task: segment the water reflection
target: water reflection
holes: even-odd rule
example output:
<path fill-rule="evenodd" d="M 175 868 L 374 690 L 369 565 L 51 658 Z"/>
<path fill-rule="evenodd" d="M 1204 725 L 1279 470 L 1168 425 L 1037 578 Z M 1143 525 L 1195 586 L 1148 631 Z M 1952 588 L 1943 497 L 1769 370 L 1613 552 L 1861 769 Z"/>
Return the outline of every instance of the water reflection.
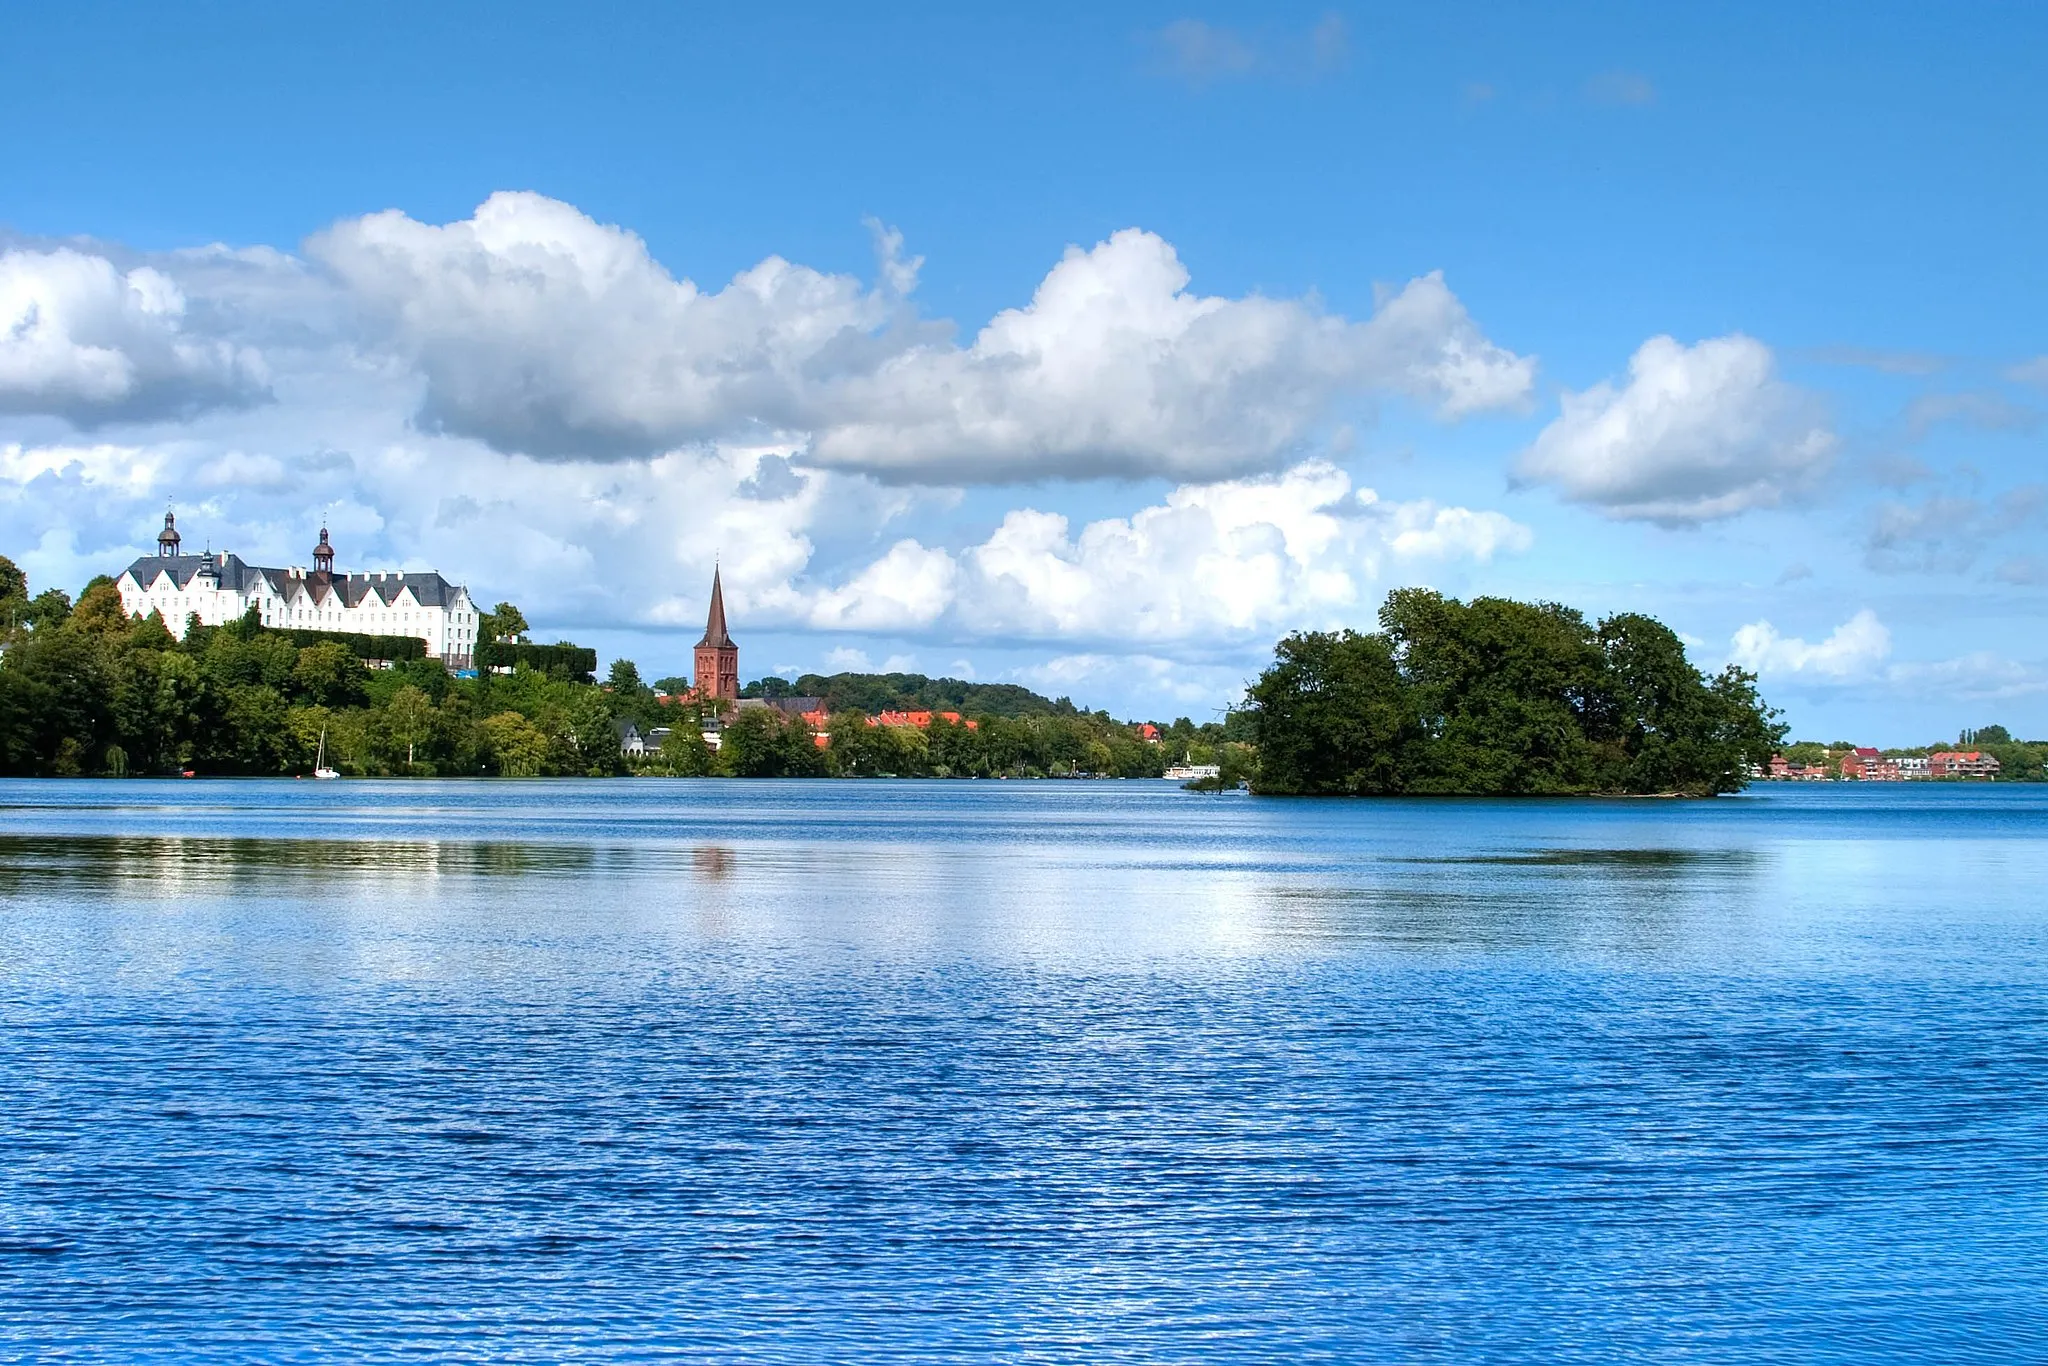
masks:
<path fill-rule="evenodd" d="M 1736 848 L 1576 848 L 1568 849 L 1536 849 L 1497 853 L 1475 853 L 1451 856 L 1401 858 L 1396 861 L 1416 864 L 1585 867 L 1631 871 L 1667 872 L 1719 868 L 1752 869 L 1763 856 L 1756 850 Z"/>
<path fill-rule="evenodd" d="M 403 979 L 550 952 L 521 942 L 478 947 L 507 926 L 522 926 L 537 945 L 600 934 L 589 895 L 601 887 L 605 913 L 686 936 L 816 960 L 858 954 L 1102 965 L 1313 951 L 1511 951 L 1543 945 L 1589 953 L 1705 952 L 1745 924 L 1772 862 L 1767 852 L 1743 848 L 1524 848 L 1429 856 L 1357 847 L 1217 848 L 1194 857 L 1186 848 L 1020 842 L 998 849 L 928 841 L 693 843 L 76 834 L 0 835 L 0 891 L 12 897 L 101 891 L 219 909 L 235 937 L 245 895 L 275 904 L 348 907 L 325 931 L 356 943 L 361 964 L 386 963 Z"/>
<path fill-rule="evenodd" d="M 39 883 L 136 881 L 174 885 L 233 879 L 290 877 L 320 879 L 361 874 L 519 878 L 533 876 L 586 874 L 607 860 L 606 853 L 584 845 L 432 839 L 394 840 L 236 838 L 214 836 L 0 835 L 0 887 L 26 889 Z"/>
<path fill-rule="evenodd" d="M 692 852 L 693 869 L 699 878 L 708 881 L 724 881 L 733 875 L 738 863 L 736 852 L 731 849 L 719 846 L 700 846 Z"/>

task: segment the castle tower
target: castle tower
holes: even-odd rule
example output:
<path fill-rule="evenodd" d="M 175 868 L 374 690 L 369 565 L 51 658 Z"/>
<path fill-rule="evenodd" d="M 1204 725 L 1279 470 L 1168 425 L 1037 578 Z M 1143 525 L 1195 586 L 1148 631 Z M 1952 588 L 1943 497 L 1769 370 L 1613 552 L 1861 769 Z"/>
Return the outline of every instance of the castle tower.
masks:
<path fill-rule="evenodd" d="M 318 543 L 311 554 L 316 572 L 331 574 L 333 570 L 335 552 L 330 543 L 328 529 L 323 525 L 320 530 Z"/>
<path fill-rule="evenodd" d="M 727 629 L 719 572 L 715 567 L 706 632 L 695 648 L 695 686 L 699 697 L 708 700 L 735 700 L 739 695 L 738 650 Z"/>
<path fill-rule="evenodd" d="M 159 557 L 166 558 L 178 557 L 181 538 L 175 527 L 174 512 L 167 510 L 164 522 L 164 527 L 157 539 Z"/>

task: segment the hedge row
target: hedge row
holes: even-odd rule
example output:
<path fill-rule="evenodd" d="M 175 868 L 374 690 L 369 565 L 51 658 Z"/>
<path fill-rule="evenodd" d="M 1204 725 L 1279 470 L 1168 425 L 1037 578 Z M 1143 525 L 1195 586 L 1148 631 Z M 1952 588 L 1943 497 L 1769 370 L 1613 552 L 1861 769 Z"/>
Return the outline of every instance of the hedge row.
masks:
<path fill-rule="evenodd" d="M 595 649 L 567 644 L 538 645 L 491 641 L 479 644 L 475 658 L 479 669 L 525 666 L 552 677 L 581 682 L 593 681 L 597 660 Z"/>
<path fill-rule="evenodd" d="M 400 662 L 425 658 L 427 651 L 426 640 L 415 636 L 382 635 L 293 628 L 268 628 L 290 640 L 293 645 L 302 648 L 312 645 L 331 642 L 341 644 L 361 659 Z"/>

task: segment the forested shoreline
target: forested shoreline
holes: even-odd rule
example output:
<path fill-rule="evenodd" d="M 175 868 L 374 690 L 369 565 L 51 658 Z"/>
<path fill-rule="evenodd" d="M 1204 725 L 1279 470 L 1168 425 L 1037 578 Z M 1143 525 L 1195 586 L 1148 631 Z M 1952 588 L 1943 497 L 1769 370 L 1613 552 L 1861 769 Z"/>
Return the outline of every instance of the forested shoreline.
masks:
<path fill-rule="evenodd" d="M 0 559 L 0 773 L 17 776 L 283 776 L 309 774 L 319 759 L 350 776 L 718 776 L 1155 777 L 1189 747 L 1223 743 L 1222 727 L 1179 723 L 1179 751 L 1142 740 L 1131 726 L 1019 687 L 902 676 L 843 675 L 799 681 L 829 685 L 835 709 L 821 747 L 807 721 L 770 706 L 720 711 L 722 746 L 706 744 L 707 708 L 644 684 L 631 661 L 617 660 L 603 685 L 588 674 L 592 652 L 569 645 L 510 644 L 527 626 L 517 608 L 503 602 L 484 616 L 480 657 L 506 660 L 511 672 L 457 678 L 408 638 L 378 638 L 266 628 L 253 616 L 212 628 L 191 623 L 181 642 L 157 616 L 128 617 L 111 579 L 96 579 L 74 603 L 59 589 L 32 595 L 18 567 Z M 915 706 L 956 696 L 977 705 L 957 723 L 934 716 L 927 728 L 870 725 L 862 705 Z M 624 723 L 668 732 L 666 742 L 645 756 L 622 755 L 618 736 Z M 787 695 L 790 685 L 773 678 L 749 686 L 752 694 Z"/>
<path fill-rule="evenodd" d="M 702 706 L 676 677 L 645 684 L 632 661 L 618 660 L 600 685 L 591 650 L 521 641 L 526 621 L 511 603 L 484 614 L 478 653 L 510 670 L 456 677 L 409 638 L 368 638 L 266 628 L 252 616 L 175 638 L 158 617 L 129 618 L 110 579 L 95 579 L 74 603 L 60 590 L 31 595 L 22 572 L 0 556 L 0 773 L 22 776 L 287 775 L 311 773 L 317 758 L 350 776 L 1157 777 L 1172 763 L 1216 764 L 1208 785 L 1279 795 L 1710 795 L 1740 790 L 1783 744 L 1785 729 L 1741 668 L 1701 673 L 1671 629 L 1647 615 L 1622 612 L 1593 622 L 1571 607 L 1481 597 L 1465 603 L 1422 588 L 1393 591 L 1378 614 L 1378 631 L 1297 632 L 1277 644 L 1273 663 L 1247 688 L 1243 705 L 1199 725 L 1185 718 L 1141 727 L 1018 687 L 908 674 L 771 676 L 746 685 L 747 706 Z M 655 743 L 623 754 L 619 738 L 629 725 Z M 2041 756 L 2011 743 L 2006 751 L 2038 773 Z M 809 719 L 775 703 L 815 697 Z"/>

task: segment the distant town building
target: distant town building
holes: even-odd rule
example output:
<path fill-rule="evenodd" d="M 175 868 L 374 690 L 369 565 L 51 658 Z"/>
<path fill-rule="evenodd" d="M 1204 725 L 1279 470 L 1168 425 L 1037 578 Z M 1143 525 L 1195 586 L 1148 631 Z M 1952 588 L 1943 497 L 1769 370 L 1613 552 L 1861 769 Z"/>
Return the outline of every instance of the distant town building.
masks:
<path fill-rule="evenodd" d="M 387 572 L 336 574 L 335 551 L 324 526 L 312 551 L 313 569 L 252 567 L 229 553 L 185 554 L 173 514 L 167 512 L 156 555 L 138 558 L 115 580 L 125 611 L 140 617 L 156 612 L 173 635 L 182 640 L 190 617 L 209 627 L 241 618 L 254 607 L 263 626 L 420 638 L 429 654 L 452 668 L 470 668 L 476 648 L 479 614 L 463 586 L 451 585 L 440 573 Z"/>
<path fill-rule="evenodd" d="M 1843 778 L 1864 781 L 1900 781 L 1904 776 L 1896 760 L 1885 758 L 1879 750 L 1871 747 L 1857 747 L 1843 756 L 1840 762 L 1840 773 Z"/>
<path fill-rule="evenodd" d="M 698 698 L 707 701 L 736 701 L 740 694 L 738 650 L 727 629 L 719 570 L 715 567 L 705 634 L 695 648 L 695 691 Z"/>
<path fill-rule="evenodd" d="M 738 709 L 746 710 L 767 708 L 781 712 L 786 716 L 804 719 L 816 731 L 824 731 L 829 721 L 824 698 L 812 696 L 786 696 L 775 698 L 744 698 L 739 700 Z"/>
<path fill-rule="evenodd" d="M 614 729 L 619 741 L 621 755 L 625 757 L 644 757 L 659 753 L 672 731 L 670 727 L 654 727 L 644 732 L 631 720 L 621 719 L 614 722 Z"/>
<path fill-rule="evenodd" d="M 1929 759 L 1924 756 L 1902 756 L 1895 761 L 1902 780 L 1924 780 L 1931 776 Z"/>
<path fill-rule="evenodd" d="M 1978 751 L 1938 751 L 1928 756 L 1929 775 L 1936 777 L 1994 778 L 2002 767 L 1996 758 Z"/>

